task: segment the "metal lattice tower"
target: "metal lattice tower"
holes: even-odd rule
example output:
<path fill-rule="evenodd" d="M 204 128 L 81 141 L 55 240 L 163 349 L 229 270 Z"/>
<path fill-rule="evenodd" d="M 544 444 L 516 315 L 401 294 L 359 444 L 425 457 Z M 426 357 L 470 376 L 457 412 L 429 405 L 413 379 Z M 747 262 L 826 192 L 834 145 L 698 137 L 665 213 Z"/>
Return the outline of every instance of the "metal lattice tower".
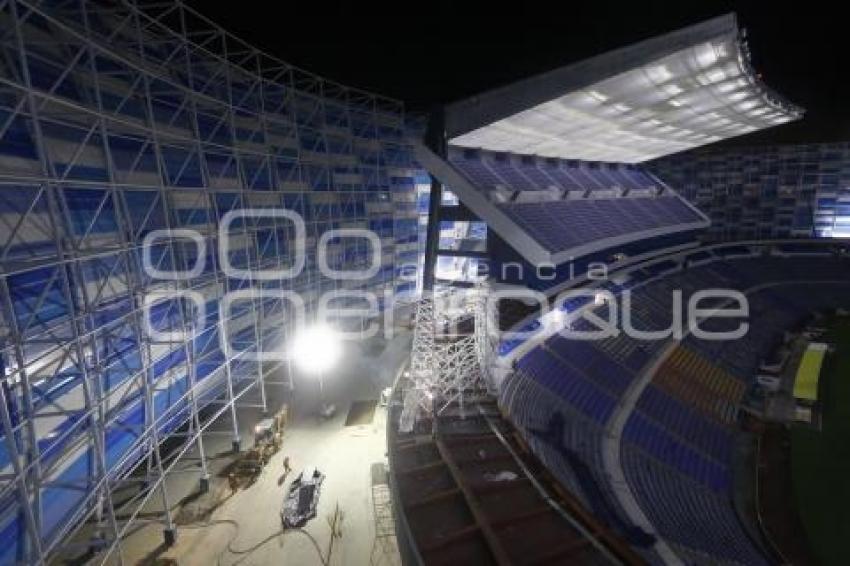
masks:
<path fill-rule="evenodd" d="M 492 354 L 492 349 L 487 330 L 487 286 L 481 286 L 466 294 L 461 303 L 466 303 L 473 315 L 476 330 L 471 334 L 441 336 L 437 331 L 435 322 L 438 306 L 444 304 L 458 304 L 454 297 L 423 296 L 417 305 L 410 370 L 410 386 L 405 395 L 404 408 L 400 417 L 400 432 L 410 432 L 417 418 L 423 414 L 430 416 L 438 415 L 455 403 L 463 410 L 466 396 L 480 391 L 486 387 L 487 379 L 486 369 Z"/>
<path fill-rule="evenodd" d="M 476 336 L 470 335 L 454 341 L 437 344 L 436 355 L 438 362 L 438 370 L 437 393 L 435 397 L 440 403 L 436 408 L 438 415 L 444 411 L 447 407 L 455 403 L 463 410 L 466 396 L 481 389 L 482 375 L 478 352 Z"/>
<path fill-rule="evenodd" d="M 437 366 L 435 348 L 434 295 L 426 292 L 417 303 L 414 319 L 414 333 L 411 352 L 410 379 L 412 386 L 406 392 L 404 399 L 404 407 L 401 413 L 399 428 L 401 432 L 411 432 L 421 410 L 431 412 L 431 400 L 436 389 L 437 373 Z"/>
<path fill-rule="evenodd" d="M 495 354 L 493 325 L 498 325 L 498 313 L 496 305 L 489 298 L 490 289 L 486 282 L 481 282 L 474 288 L 473 305 L 476 344 L 479 367 L 481 368 L 482 378 L 489 388 L 491 381 L 490 370 Z"/>

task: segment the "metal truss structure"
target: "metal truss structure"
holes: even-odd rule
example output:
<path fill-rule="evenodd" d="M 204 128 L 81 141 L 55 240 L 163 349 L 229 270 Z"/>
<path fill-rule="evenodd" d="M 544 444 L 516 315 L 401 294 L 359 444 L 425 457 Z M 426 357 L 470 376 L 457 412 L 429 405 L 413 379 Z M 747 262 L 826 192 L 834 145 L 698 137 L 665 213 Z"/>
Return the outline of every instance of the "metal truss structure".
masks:
<path fill-rule="evenodd" d="M 412 431 L 421 410 L 431 411 L 431 400 L 437 377 L 437 366 L 435 345 L 434 292 L 424 292 L 416 306 L 414 317 L 414 327 L 409 374 L 411 385 L 406 391 L 403 402 L 404 406 L 399 418 L 399 431 L 406 433 Z"/>
<path fill-rule="evenodd" d="M 441 403 L 436 407 L 437 415 L 441 413 L 449 406 L 456 403 L 463 409 L 465 396 L 472 392 L 480 390 L 483 374 L 478 353 L 477 338 L 474 334 L 453 341 L 439 342 L 436 352 L 437 368 L 436 392 L 434 396 Z"/>
<path fill-rule="evenodd" d="M 372 291 L 388 299 L 414 285 L 399 279 L 397 265 L 415 263 L 418 246 L 411 152 L 406 142 L 402 104 L 316 77 L 244 44 L 179 1 L 145 3 L 75 0 L 52 2 L 0 0 L 0 365 L 0 541 L 0 563 L 41 564 L 71 549 L 75 533 L 93 517 L 104 522 L 95 540 L 81 540 L 106 559 L 122 562 L 121 540 L 149 498 L 159 496 L 170 507 L 164 480 L 186 451 L 200 454 L 200 478 L 207 474 L 202 434 L 217 417 L 229 413 L 238 447 L 237 402 L 265 407 L 265 379 L 282 363 L 257 361 L 259 351 L 280 351 L 294 318 L 282 291 L 297 291 L 310 314 L 323 291 Z M 329 229 L 366 228 L 379 236 L 382 251 L 377 272 L 368 279 L 339 281 L 319 275 L 315 246 Z M 363 238 L 336 238 L 327 243 L 329 267 L 340 270 L 366 269 L 375 253 Z M 143 462 L 148 466 L 138 495 L 118 508 L 111 493 L 134 479 L 130 474 Z M 219 229 L 228 213 L 243 215 L 222 232 L 230 248 L 222 255 Z M 304 235 L 275 210 L 295 211 L 304 221 Z M 168 456 L 160 452 L 160 443 L 171 435 L 182 443 Z M 297 267 L 301 249 L 305 267 L 291 277 L 265 274 Z M 173 520 L 166 510 L 162 524 L 173 535 Z M 224 262 L 241 272 L 225 271 Z"/>
<path fill-rule="evenodd" d="M 471 300 L 473 304 L 476 345 L 479 366 L 482 370 L 482 376 L 487 386 L 491 387 L 490 369 L 495 357 L 496 349 L 494 345 L 498 337 L 494 327 L 498 325 L 498 309 L 496 304 L 490 300 L 490 288 L 486 282 L 481 282 L 476 285 Z"/>
<path fill-rule="evenodd" d="M 392 507 L 392 494 L 389 482 L 386 463 L 382 462 L 372 463 L 371 474 L 371 491 L 375 536 L 370 554 L 370 566 L 379 566 L 383 565 L 394 566 L 400 563 L 399 553 L 395 525 L 395 520 Z"/>
<path fill-rule="evenodd" d="M 444 334 L 437 329 L 440 305 L 457 307 L 457 295 L 440 296 L 434 293 L 424 294 L 417 305 L 410 369 L 409 374 L 411 386 L 405 393 L 404 408 L 400 416 L 399 431 L 409 433 L 420 415 L 437 416 L 454 404 L 464 411 L 464 399 L 466 395 L 486 389 L 488 381 L 487 374 L 493 350 L 487 329 L 493 315 L 487 317 L 488 299 L 488 286 L 480 285 L 462 294 L 462 299 L 466 308 L 461 310 L 471 311 L 474 324 L 474 332 L 466 334 Z"/>

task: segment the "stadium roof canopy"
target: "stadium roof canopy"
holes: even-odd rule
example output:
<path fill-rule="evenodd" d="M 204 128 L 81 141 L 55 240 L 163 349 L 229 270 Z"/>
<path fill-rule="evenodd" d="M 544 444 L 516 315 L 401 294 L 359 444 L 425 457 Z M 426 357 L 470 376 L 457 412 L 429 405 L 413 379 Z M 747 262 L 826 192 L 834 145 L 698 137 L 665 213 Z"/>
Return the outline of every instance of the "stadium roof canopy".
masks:
<path fill-rule="evenodd" d="M 452 145 L 568 159 L 617 162 L 641 162 L 798 119 L 804 112 L 767 88 L 750 66 L 748 51 L 734 14 L 729 14 L 628 46 L 456 102 L 446 107 L 446 132 Z"/>

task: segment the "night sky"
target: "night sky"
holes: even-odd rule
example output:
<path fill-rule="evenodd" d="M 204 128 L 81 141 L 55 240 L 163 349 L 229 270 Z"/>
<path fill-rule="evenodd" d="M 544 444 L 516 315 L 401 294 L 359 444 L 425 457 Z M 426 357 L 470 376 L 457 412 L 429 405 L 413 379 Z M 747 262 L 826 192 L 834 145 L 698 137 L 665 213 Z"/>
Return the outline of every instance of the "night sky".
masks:
<path fill-rule="evenodd" d="M 722 143 L 747 144 L 834 141 L 850 141 L 850 28 L 835 3 L 821 3 L 799 0 L 786 6 L 778 2 L 635 1 L 618 3 L 601 0 L 561 0 L 557 3 L 507 2 L 432 1 L 381 3 L 368 1 L 291 0 L 280 2 L 246 0 L 222 3 L 192 0 L 188 3 L 235 34 L 282 59 L 339 82 L 403 99 L 410 110 L 421 111 L 544 71 L 734 10 L 747 30 L 755 68 L 769 86 L 807 110 L 804 120 Z"/>

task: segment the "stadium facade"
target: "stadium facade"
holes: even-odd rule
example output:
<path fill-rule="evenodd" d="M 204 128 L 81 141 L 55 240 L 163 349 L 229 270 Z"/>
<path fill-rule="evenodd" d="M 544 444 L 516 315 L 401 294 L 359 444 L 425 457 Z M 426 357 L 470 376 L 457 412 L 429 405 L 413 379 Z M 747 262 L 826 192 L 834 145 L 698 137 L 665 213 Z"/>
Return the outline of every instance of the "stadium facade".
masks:
<path fill-rule="evenodd" d="M 849 237 L 850 231 L 850 149 L 846 143 L 787 145 L 764 147 L 746 147 L 716 150 L 698 150 L 664 158 L 652 163 L 651 167 L 658 175 L 677 187 L 681 194 L 711 218 L 711 226 L 706 232 L 706 237 L 713 240 L 798 237 Z"/>
<path fill-rule="evenodd" d="M 824 236 L 845 236 L 844 145 L 669 155 L 801 118 L 804 112 L 764 85 L 750 66 L 747 45 L 733 15 L 723 16 L 449 105 L 424 125 L 407 117 L 402 103 L 319 78 L 249 46 L 183 4 L 84 1 L 56 4 L 9 0 L 0 6 L 0 268 L 1 332 L 0 564 L 48 562 L 92 516 L 103 527 L 88 544 L 120 561 L 121 541 L 148 498 L 163 497 L 165 531 L 173 530 L 164 479 L 186 449 L 199 450 L 201 480 L 206 472 L 201 432 L 224 413 L 233 417 L 232 441 L 239 450 L 236 401 L 265 406 L 265 380 L 288 362 L 264 354 L 281 348 L 296 325 L 291 296 L 298 294 L 307 317 L 315 317 L 322 295 L 337 291 L 341 306 L 356 304 L 366 291 L 379 299 L 369 317 L 433 288 L 469 288 L 485 270 L 498 288 L 539 290 L 544 297 L 576 287 L 617 299 L 630 290 L 642 328 L 662 328 L 671 321 L 664 292 L 678 286 L 690 297 L 711 281 L 749 295 L 758 322 L 745 342 L 719 346 L 694 337 L 668 342 L 613 338 L 585 345 L 558 336 L 572 314 L 612 309 L 610 300 L 576 299 L 551 312 L 518 317 L 514 326 L 532 335 L 496 343 L 490 387 L 532 452 L 602 525 L 650 563 L 769 562 L 770 551 L 735 510 L 731 495 L 737 418 L 751 385 L 752 373 L 781 330 L 813 310 L 840 306 L 848 290 L 847 250 Z M 145 466 L 147 486 L 120 519 L 112 495 L 138 466 Z M 427 547 L 410 531 L 405 555 L 422 558 Z M 177 458 L 164 459 L 159 447 L 165 438 L 178 439 Z M 594 282 L 588 270 L 602 262 L 614 276 Z M 330 277 L 327 270 L 365 273 L 357 278 Z M 408 510 L 396 503 L 400 524 Z"/>

